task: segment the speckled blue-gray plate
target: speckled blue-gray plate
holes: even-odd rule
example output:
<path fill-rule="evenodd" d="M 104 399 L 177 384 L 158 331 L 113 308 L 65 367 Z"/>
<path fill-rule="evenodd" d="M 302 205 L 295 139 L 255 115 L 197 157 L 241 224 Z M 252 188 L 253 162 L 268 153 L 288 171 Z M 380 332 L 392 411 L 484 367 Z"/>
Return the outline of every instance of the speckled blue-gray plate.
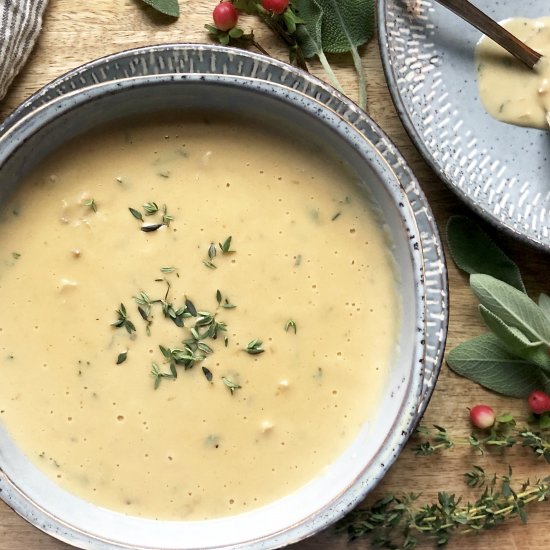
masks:
<path fill-rule="evenodd" d="M 446 269 L 440 240 L 428 205 L 417 182 L 398 151 L 377 126 L 357 106 L 320 81 L 285 64 L 252 54 L 213 46 L 171 45 L 137 49 L 101 59 L 71 72 L 45 87 L 11 115 L 0 129 L 0 201 L 11 185 L 38 159 L 74 135 L 114 117 L 141 113 L 162 102 L 163 108 L 206 108 L 214 104 L 217 109 L 244 110 L 249 114 L 276 113 L 317 139 L 324 139 L 354 166 L 370 196 L 377 202 L 393 244 L 393 253 L 400 270 L 403 307 L 398 350 L 378 415 L 350 447 L 325 474 L 298 491 L 266 507 L 237 516 L 201 522 L 164 522 L 134 518 L 95 507 L 65 492 L 47 479 L 23 456 L 0 426 L 0 497 L 32 523 L 56 537 L 83 548 L 103 549 L 126 548 L 231 548 L 264 549 L 282 546 L 314 533 L 330 524 L 361 500 L 382 477 L 398 455 L 425 408 L 435 385 L 443 355 L 447 326 L 447 292 Z"/>
<path fill-rule="evenodd" d="M 379 31 L 383 63 L 392 96 L 404 126 L 424 157 L 442 179 L 472 208 L 490 222 L 525 242 L 550 252 L 550 132 L 504 124 L 486 114 L 478 96 L 474 52 L 475 45 L 481 37 L 481 33 L 432 0 L 419 0 L 417 16 L 409 7 L 413 0 L 383 0 L 378 5 Z M 550 6 L 546 0 L 479 0 L 473 3 L 497 20 L 521 16 L 530 18 L 550 15 Z"/>

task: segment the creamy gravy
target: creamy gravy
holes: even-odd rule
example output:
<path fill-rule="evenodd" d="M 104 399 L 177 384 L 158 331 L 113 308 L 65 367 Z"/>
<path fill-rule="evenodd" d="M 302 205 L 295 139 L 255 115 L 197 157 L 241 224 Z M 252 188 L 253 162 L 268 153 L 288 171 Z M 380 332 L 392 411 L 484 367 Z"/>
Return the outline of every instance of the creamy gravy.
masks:
<path fill-rule="evenodd" d="M 546 113 L 550 111 L 550 63 L 547 58 L 550 54 L 550 16 L 536 19 L 516 18 L 507 20 L 501 23 L 509 31 L 532 48 L 545 56 L 539 61 L 534 70 L 530 70 L 485 35 L 477 45 L 475 54 L 480 95 L 484 107 L 491 116 L 501 121 L 522 126 L 547 129 Z"/>
<path fill-rule="evenodd" d="M 74 140 L 32 174 L 4 210 L 0 227 L 0 298 L 3 308 L 0 326 L 0 421 L 27 455 L 62 487 L 96 504 L 128 514 L 162 519 L 211 518 L 245 511 L 280 498 L 318 476 L 346 448 L 378 405 L 395 346 L 399 305 L 388 247 L 380 225 L 346 168 L 317 149 L 249 124 L 228 120 L 183 120 L 121 125 Z M 211 312 L 228 327 L 194 353 L 206 356 L 189 369 L 176 364 L 177 380 L 159 376 L 156 390 L 152 368 L 169 375 L 170 363 L 158 347 L 182 350 L 198 317 L 182 317 L 187 298 L 197 310 Z M 165 316 L 163 309 L 183 319 L 184 329 Z M 136 330 L 119 319 L 120 303 Z M 154 201 L 160 210 L 147 215 L 143 205 Z M 231 235 L 230 254 L 220 250 Z M 152 232 L 140 228 L 157 224 L 162 224 Z M 147 305 L 141 293 L 155 303 Z"/>

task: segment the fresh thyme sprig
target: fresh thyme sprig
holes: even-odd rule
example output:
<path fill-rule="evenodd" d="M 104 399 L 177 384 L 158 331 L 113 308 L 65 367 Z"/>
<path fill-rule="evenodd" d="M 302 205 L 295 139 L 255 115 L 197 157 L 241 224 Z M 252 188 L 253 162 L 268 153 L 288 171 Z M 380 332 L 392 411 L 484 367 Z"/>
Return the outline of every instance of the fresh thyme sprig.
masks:
<path fill-rule="evenodd" d="M 118 318 L 115 322 L 114 321 L 111 325 L 117 328 L 121 328 L 122 327 L 126 329 L 129 334 L 131 334 L 136 331 L 135 325 L 128 318 L 127 310 L 122 302 L 119 309 L 116 310 Z"/>
<path fill-rule="evenodd" d="M 337 532 L 347 532 L 352 539 L 368 536 L 375 547 L 410 550 L 416 547 L 422 539 L 431 539 L 439 546 L 446 546 L 452 535 L 489 529 L 511 518 L 518 517 L 524 522 L 527 518 L 525 507 L 532 502 L 541 502 L 550 499 L 550 476 L 532 483 L 528 480 L 514 490 L 510 469 L 509 475 L 501 476 L 493 475 L 489 484 L 482 468 L 477 467 L 471 474 L 476 486 L 484 486 L 484 492 L 472 503 L 461 504 L 461 499 L 444 492 L 439 492 L 436 503 L 417 505 L 419 494 L 388 495 L 377 501 L 371 508 L 354 510 L 337 525 Z"/>
<path fill-rule="evenodd" d="M 386 495 L 368 508 L 354 510 L 337 525 L 337 532 L 347 532 L 352 539 L 368 536 L 373 546 L 395 549 L 412 550 L 424 539 L 433 540 L 437 546 L 445 546 L 452 535 L 489 529 L 511 518 L 519 517 L 524 523 L 527 519 L 525 507 L 532 502 L 550 500 L 550 476 L 532 483 L 528 480 L 521 485 L 513 481 L 511 466 L 507 475 L 487 475 L 482 467 L 475 465 L 464 476 L 464 482 L 471 488 L 484 488 L 482 492 L 475 501 L 462 504 L 462 498 L 439 491 L 437 502 L 417 505 L 420 494 L 405 493 L 400 495 Z M 542 456 L 550 463 L 550 443 L 547 438 L 550 431 L 550 412 L 534 417 L 530 427 L 518 427 L 515 418 L 507 413 L 497 417 L 495 425 L 489 429 L 478 429 L 467 438 L 453 439 L 446 429 L 437 425 L 432 428 L 420 427 L 417 431 L 424 439 L 412 449 L 417 455 L 428 456 L 461 445 L 468 445 L 483 453 L 488 448 L 506 448 L 518 444 L 532 449 L 537 456 Z"/>
<path fill-rule="evenodd" d="M 416 433 L 426 438 L 412 449 L 417 456 L 429 456 L 439 451 L 452 448 L 456 445 L 468 445 L 482 453 L 491 448 L 508 448 L 518 444 L 532 449 L 535 454 L 543 458 L 550 463 L 550 431 L 547 420 L 550 415 L 546 413 L 539 417 L 534 430 L 527 426 L 517 427 L 516 421 L 512 415 L 505 414 L 498 417 L 494 427 L 487 431 L 480 430 L 471 433 L 468 438 L 452 440 L 445 429 L 436 425 L 432 428 L 419 427 Z"/>

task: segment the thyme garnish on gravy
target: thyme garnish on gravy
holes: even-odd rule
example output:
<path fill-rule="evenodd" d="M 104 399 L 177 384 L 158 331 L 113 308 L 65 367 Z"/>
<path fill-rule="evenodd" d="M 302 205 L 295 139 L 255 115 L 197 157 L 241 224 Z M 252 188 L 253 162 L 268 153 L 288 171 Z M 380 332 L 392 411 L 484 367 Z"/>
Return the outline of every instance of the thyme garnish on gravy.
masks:
<path fill-rule="evenodd" d="M 147 202 L 141 206 L 146 217 L 147 216 L 156 216 L 161 215 L 160 222 L 154 223 L 144 223 L 145 221 L 142 213 L 135 208 L 129 207 L 130 212 L 134 218 L 143 223 L 140 229 L 144 232 L 152 232 L 157 230 L 164 226 L 168 227 L 170 226 L 170 222 L 174 220 L 174 217 L 168 214 L 167 208 L 166 204 L 163 204 L 161 209 L 156 202 Z"/>
<path fill-rule="evenodd" d="M 152 298 L 148 292 L 141 290 L 133 297 L 138 313 L 145 325 L 145 334 L 150 337 L 157 318 L 154 314 L 156 307 L 162 314 L 162 318 L 172 321 L 177 327 L 183 330 L 183 337 L 173 348 L 159 342 L 158 347 L 167 370 L 163 370 L 159 362 L 153 362 L 150 372 L 154 380 L 154 389 L 158 389 L 163 379 L 176 380 L 182 367 L 184 371 L 192 369 L 196 364 L 205 362 L 215 351 L 214 343 L 222 334 L 227 332 L 227 324 L 217 317 L 221 310 L 234 310 L 237 306 L 219 289 L 215 291 L 216 310 L 198 309 L 190 298 L 186 295 L 178 307 L 170 297 L 172 286 L 167 278 L 154 279 L 167 285 L 163 296 Z M 111 325 L 117 328 L 124 327 L 134 340 L 137 336 L 137 329 L 130 319 L 125 306 L 122 302 L 116 312 L 119 318 Z M 221 255 L 231 254 L 235 252 L 231 247 L 232 237 L 230 236 L 217 246 L 211 243 L 208 250 L 208 261 L 214 260 L 218 253 L 218 247 Z M 143 221 L 144 217 L 158 214 L 161 210 L 155 202 L 143 204 L 144 213 L 131 208 L 129 210 L 136 219 Z M 262 339 L 256 338 L 249 342 L 244 351 L 251 355 L 257 355 L 265 352 Z M 232 394 L 238 389 L 242 386 L 226 376 L 222 376 L 222 381 Z M 202 371 L 208 382 L 214 383 L 214 373 L 208 366 L 201 365 Z M 173 266 L 160 267 L 161 272 L 166 275 L 175 274 L 179 277 L 178 269 Z M 116 365 L 127 361 L 128 349 L 117 356 Z M 296 333 L 296 323 L 290 319 L 286 326 L 286 330 L 293 329 Z M 229 348 L 229 337 L 224 334 L 222 343 L 225 348 Z M 167 211 L 163 208 L 164 216 Z"/>
<path fill-rule="evenodd" d="M 208 248 L 207 253 L 207 259 L 203 260 L 203 264 L 210 269 L 217 269 L 216 265 L 213 261 L 217 254 L 217 249 L 215 243 L 211 242 Z M 231 250 L 232 235 L 225 239 L 223 243 L 218 243 L 218 245 L 222 255 L 227 255 L 235 253 L 235 250 Z"/>

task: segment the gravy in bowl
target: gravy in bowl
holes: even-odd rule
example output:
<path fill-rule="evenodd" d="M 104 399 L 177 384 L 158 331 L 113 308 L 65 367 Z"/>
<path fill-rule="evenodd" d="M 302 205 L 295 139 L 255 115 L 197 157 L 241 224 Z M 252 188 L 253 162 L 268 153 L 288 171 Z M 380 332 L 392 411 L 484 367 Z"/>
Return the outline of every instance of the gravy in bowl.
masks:
<path fill-rule="evenodd" d="M 39 166 L 4 207 L 0 227 L 0 295 L 4 308 L 0 329 L 0 420 L 20 448 L 63 488 L 97 505 L 135 516 L 163 519 L 206 519 L 235 514 L 273 502 L 316 478 L 349 446 L 369 418 L 374 417 L 396 347 L 400 306 L 391 254 L 384 227 L 350 170 L 327 152 L 262 125 L 226 117 L 172 117 L 145 122 L 121 123 L 78 137 Z"/>

